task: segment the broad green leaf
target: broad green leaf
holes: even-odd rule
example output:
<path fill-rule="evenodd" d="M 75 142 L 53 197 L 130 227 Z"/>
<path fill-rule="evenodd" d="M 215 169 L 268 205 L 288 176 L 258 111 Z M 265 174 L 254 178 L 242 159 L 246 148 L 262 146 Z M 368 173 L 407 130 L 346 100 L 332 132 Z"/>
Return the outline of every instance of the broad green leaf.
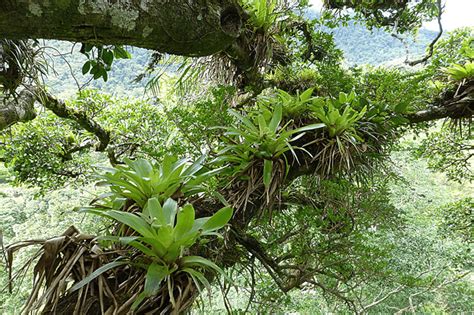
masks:
<path fill-rule="evenodd" d="M 273 162 L 274 161 L 265 159 L 264 161 L 263 176 L 263 182 L 266 189 L 269 189 L 270 183 L 271 183 L 273 167 Z"/>
<path fill-rule="evenodd" d="M 143 301 L 146 297 L 146 296 L 145 292 L 141 292 L 138 296 L 134 302 L 131 307 L 131 310 L 135 310 Z"/>
<path fill-rule="evenodd" d="M 258 133 L 258 131 L 256 127 L 248 118 L 244 117 L 238 113 L 232 110 L 229 110 L 229 114 L 235 117 L 236 118 L 251 130 L 256 133 Z"/>
<path fill-rule="evenodd" d="M 223 274 L 223 270 L 221 268 L 211 261 L 200 256 L 186 256 L 182 258 L 181 258 L 180 262 L 181 266 L 186 267 L 198 266 L 201 267 L 208 269 L 213 270 L 221 274 Z"/>
<path fill-rule="evenodd" d="M 161 286 L 161 282 L 169 275 L 169 270 L 167 266 L 156 264 L 158 263 L 153 263 L 149 265 L 145 279 L 144 292 L 147 297 L 150 297 L 157 294 Z"/>
<path fill-rule="evenodd" d="M 174 236 L 175 240 L 181 238 L 192 229 L 195 219 L 195 211 L 192 205 L 191 204 L 187 204 L 178 212 L 177 217 L 177 221 L 176 225 L 174 229 Z"/>
<path fill-rule="evenodd" d="M 217 212 L 212 216 L 203 224 L 202 229 L 205 232 L 211 232 L 221 228 L 226 224 L 228 223 L 232 216 L 233 212 L 232 208 L 228 207 L 224 207 Z"/>
<path fill-rule="evenodd" d="M 153 238 L 155 235 L 149 224 L 142 218 L 134 214 L 122 211 L 116 210 L 111 210 L 104 213 L 105 215 L 122 223 L 130 227 L 140 234 L 145 237 L 149 237 Z"/>
<path fill-rule="evenodd" d="M 144 237 L 140 237 L 139 240 L 144 243 L 152 247 L 153 249 L 153 254 L 150 254 L 147 250 L 146 252 L 144 251 L 142 246 L 137 245 L 136 247 L 135 244 L 139 242 L 131 242 L 130 245 L 135 247 L 140 250 L 146 254 L 150 256 L 157 256 L 161 258 L 166 254 L 167 249 L 161 240 L 157 237 L 152 238 Z M 140 243 L 141 245 L 146 246 L 144 245 Z"/>
<path fill-rule="evenodd" d="M 268 128 L 267 124 L 263 115 L 259 115 L 257 118 L 257 120 L 259 127 L 259 134 L 261 138 Z"/>
<path fill-rule="evenodd" d="M 280 104 L 276 105 L 274 110 L 273 115 L 268 127 L 273 133 L 276 133 L 278 127 L 279 127 L 282 117 L 282 106 L 283 105 Z"/>
<path fill-rule="evenodd" d="M 181 174 L 184 176 L 189 176 L 193 175 L 201 169 L 202 169 L 202 164 L 204 161 L 206 157 L 206 155 L 203 155 L 197 159 L 191 166 L 187 167 L 185 171 Z"/>
<path fill-rule="evenodd" d="M 133 168 L 139 176 L 144 177 L 148 177 L 152 171 L 153 170 L 153 166 L 150 163 L 150 162 L 144 159 L 137 159 L 132 162 Z"/>
<path fill-rule="evenodd" d="M 82 74 L 85 75 L 88 73 L 91 67 L 91 63 L 92 62 L 88 61 L 86 62 L 85 62 L 82 68 Z"/>
<path fill-rule="evenodd" d="M 309 101 L 313 93 L 314 89 L 314 87 L 310 88 L 309 88 L 302 93 L 301 93 L 300 97 L 299 97 L 302 102 L 306 102 Z"/>
<path fill-rule="evenodd" d="M 145 209 L 148 213 L 148 214 L 151 218 L 155 218 L 160 224 L 161 225 L 166 225 L 167 223 L 163 210 L 159 201 L 155 198 L 150 198 L 147 203 L 145 207 Z"/>
<path fill-rule="evenodd" d="M 344 103 L 348 102 L 348 97 L 346 93 L 342 92 L 340 92 L 339 95 L 338 100 L 340 104 L 344 104 Z"/>
<path fill-rule="evenodd" d="M 102 266 L 97 269 L 89 275 L 76 284 L 71 288 L 71 292 L 73 292 L 81 288 L 86 285 L 99 276 L 105 272 L 116 267 L 127 264 L 129 262 L 121 261 L 113 261 Z"/>
<path fill-rule="evenodd" d="M 170 226 L 174 227 L 176 215 L 177 213 L 177 208 L 178 206 L 176 201 L 171 198 L 168 198 L 163 205 L 162 210 L 163 208 L 163 214 L 167 224 L 172 225 Z"/>
<path fill-rule="evenodd" d="M 326 127 L 326 124 L 322 123 L 315 123 L 317 124 L 312 124 L 308 125 L 292 130 L 291 129 L 291 134 L 299 133 L 303 132 L 317 129 Z"/>
<path fill-rule="evenodd" d="M 158 255 L 150 249 L 140 242 L 143 238 L 134 236 L 135 237 L 129 237 L 109 236 L 102 236 L 97 238 L 99 239 L 97 240 L 101 240 L 119 242 L 123 244 L 131 246 L 139 250 L 146 255 L 147 255 L 151 257 L 157 257 Z"/>
<path fill-rule="evenodd" d="M 173 243 L 173 230 L 171 226 L 167 225 L 162 227 L 158 230 L 157 237 L 157 239 L 163 244 L 166 249 Z"/>
<path fill-rule="evenodd" d="M 115 46 L 114 49 L 114 54 L 117 59 L 129 59 L 131 58 L 131 54 L 127 51 L 121 46 Z"/>
<path fill-rule="evenodd" d="M 114 59 L 114 55 L 112 51 L 108 50 L 103 50 L 102 55 L 102 59 L 109 68 L 112 64 Z"/>

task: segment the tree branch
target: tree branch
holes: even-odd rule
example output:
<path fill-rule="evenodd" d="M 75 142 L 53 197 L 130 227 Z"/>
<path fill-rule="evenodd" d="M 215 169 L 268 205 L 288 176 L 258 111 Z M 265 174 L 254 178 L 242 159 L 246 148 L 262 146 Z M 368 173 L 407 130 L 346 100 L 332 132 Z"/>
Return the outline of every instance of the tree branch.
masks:
<path fill-rule="evenodd" d="M 439 103 L 432 106 L 425 110 L 423 110 L 404 116 L 412 123 L 417 123 L 436 120 L 446 118 L 456 119 L 467 118 L 471 118 L 474 113 L 474 80 L 472 80 L 460 85 L 457 93 L 446 93 L 439 101 Z"/>
<path fill-rule="evenodd" d="M 51 110 L 55 114 L 59 117 L 69 119 L 74 121 L 78 123 L 81 127 L 90 132 L 94 134 L 98 139 L 99 143 L 96 147 L 96 151 L 104 151 L 107 147 L 110 142 L 110 132 L 102 127 L 96 122 L 92 119 L 88 117 L 86 113 L 68 108 L 64 102 L 64 101 L 57 99 L 49 93 L 43 91 L 40 96 L 39 99 L 42 105 Z"/>
<path fill-rule="evenodd" d="M 178 55 L 197 56 L 211 55 L 226 48 L 239 36 L 241 27 L 240 8 L 233 0 L 206 0 L 205 5 L 200 1 L 177 0 L 169 1 L 135 1 L 131 0 L 113 1 L 100 1 L 86 0 L 82 1 L 44 0 L 9 0 L 2 2 L 0 12 L 0 38 L 18 39 L 37 38 L 120 45 L 130 45 Z"/>
<path fill-rule="evenodd" d="M 32 120 L 36 117 L 36 113 L 34 108 L 34 104 L 36 97 L 33 92 L 27 89 L 23 89 L 18 95 L 12 96 L 7 99 L 2 99 L 0 95 L 0 130 L 5 129 L 14 124 L 18 122 L 24 122 Z"/>
<path fill-rule="evenodd" d="M 408 59 L 408 54 L 407 56 L 407 60 L 404 62 L 411 66 L 414 66 L 418 64 L 426 62 L 428 59 L 432 57 L 434 50 L 434 46 L 441 37 L 443 32 L 443 28 L 442 25 L 441 20 L 443 9 L 443 7 L 440 0 L 437 1 L 438 13 L 437 19 L 439 30 L 439 31 L 437 35 L 430 44 L 428 48 L 429 48 L 428 53 L 423 57 L 419 59 L 410 61 Z"/>

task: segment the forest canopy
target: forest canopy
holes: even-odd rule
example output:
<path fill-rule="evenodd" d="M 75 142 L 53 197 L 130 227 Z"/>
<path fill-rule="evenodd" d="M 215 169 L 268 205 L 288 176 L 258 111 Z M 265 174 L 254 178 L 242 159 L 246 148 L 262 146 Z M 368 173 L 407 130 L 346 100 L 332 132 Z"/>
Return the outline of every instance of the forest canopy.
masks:
<path fill-rule="evenodd" d="M 76 314 L 287 313 L 456 313 L 473 311 L 472 261 L 473 157 L 472 120 L 474 105 L 474 29 L 466 27 L 447 33 L 442 28 L 443 5 L 440 0 L 394 1 L 324 1 L 323 11 L 314 13 L 306 0 L 106 1 L 11 1 L 0 5 L 0 155 L 3 204 L 0 208 L 1 277 L 0 310 L 6 313 Z M 434 20 L 440 25 L 438 33 L 421 30 L 422 23 Z M 375 40 L 361 48 L 370 31 Z"/>

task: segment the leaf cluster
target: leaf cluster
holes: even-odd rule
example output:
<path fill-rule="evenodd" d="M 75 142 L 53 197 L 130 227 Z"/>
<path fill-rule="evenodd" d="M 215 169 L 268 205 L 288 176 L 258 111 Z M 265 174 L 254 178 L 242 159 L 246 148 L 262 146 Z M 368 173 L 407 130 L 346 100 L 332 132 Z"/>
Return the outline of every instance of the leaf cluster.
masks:
<path fill-rule="evenodd" d="M 106 82 L 108 79 L 108 73 L 111 69 L 114 59 L 130 59 L 131 57 L 130 53 L 121 46 L 112 46 L 94 45 L 86 43 L 82 44 L 80 52 L 86 56 L 89 60 L 85 62 L 82 68 L 82 74 L 84 75 L 88 73 L 92 75 L 94 80 L 101 78 Z"/>

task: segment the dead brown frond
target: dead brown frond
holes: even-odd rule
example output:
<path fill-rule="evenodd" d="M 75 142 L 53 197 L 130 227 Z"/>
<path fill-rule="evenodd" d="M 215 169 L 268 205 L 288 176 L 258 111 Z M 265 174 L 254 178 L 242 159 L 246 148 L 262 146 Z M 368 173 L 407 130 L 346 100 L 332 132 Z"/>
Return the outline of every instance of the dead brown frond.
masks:
<path fill-rule="evenodd" d="M 273 161 L 271 180 L 269 185 L 266 188 L 263 181 L 263 161 L 259 160 L 255 160 L 245 169 L 234 176 L 225 188 L 228 193 L 225 198 L 233 205 L 234 209 L 241 209 L 235 214 L 245 220 L 254 217 L 253 211 L 260 211 L 257 217 L 261 217 L 267 209 L 271 218 L 271 212 L 275 205 L 280 203 L 281 199 L 281 192 L 282 186 L 286 177 L 286 162 L 281 158 Z M 258 204 L 259 208 L 255 210 L 254 204 Z"/>
<path fill-rule="evenodd" d="M 27 262 L 21 271 L 25 273 L 30 265 L 37 259 L 33 272 L 33 289 L 22 311 L 26 314 L 45 313 L 56 313 L 59 303 L 66 294 L 72 283 L 84 277 L 104 262 L 117 257 L 116 253 L 104 254 L 92 236 L 80 234 L 76 228 L 71 225 L 61 236 L 45 240 L 26 241 L 10 245 L 6 249 L 8 261 L 9 274 L 12 274 L 13 262 L 13 254 L 22 248 L 33 245 L 41 245 L 40 249 Z M 86 314 L 93 305 L 90 299 L 85 299 L 88 290 L 94 291 L 99 289 L 90 287 L 77 292 L 77 300 L 73 302 L 75 312 Z M 99 295 L 105 295 L 113 300 L 110 288 L 102 286 Z M 9 280 L 12 281 L 21 274 L 17 273 Z M 104 308 L 104 300 L 100 301 L 101 308 Z"/>
<path fill-rule="evenodd" d="M 131 313 L 178 314 L 189 308 L 197 294 L 197 289 L 193 280 L 187 273 L 181 272 L 172 275 L 167 282 L 155 296 L 148 298 L 135 310 L 131 310 L 132 305 L 144 288 L 145 282 L 145 269 L 136 267 L 131 264 L 126 263 L 127 259 L 131 261 L 142 259 L 126 248 L 103 248 L 93 236 L 81 234 L 75 227 L 71 226 L 61 236 L 45 240 L 33 240 L 16 243 L 6 247 L 7 265 L 11 282 L 27 271 L 30 266 L 37 260 L 33 270 L 33 287 L 29 297 L 22 311 L 25 314 L 127 314 Z M 17 273 L 13 274 L 13 259 L 14 253 L 23 248 L 32 245 L 41 245 L 41 247 Z M 70 289 L 76 284 L 109 263 L 114 261 L 122 262 L 100 274 L 87 284 L 77 290 Z"/>
<path fill-rule="evenodd" d="M 316 139 L 303 145 L 314 155 L 310 163 L 314 166 L 315 173 L 324 179 L 337 174 L 351 177 L 360 176 L 356 180 L 363 180 L 363 177 L 369 177 L 378 164 L 384 154 L 384 146 L 390 141 L 390 137 L 376 132 L 370 123 L 361 123 L 358 129 L 358 140 L 350 132 L 346 132 L 331 138 L 324 134 L 318 134 Z"/>

